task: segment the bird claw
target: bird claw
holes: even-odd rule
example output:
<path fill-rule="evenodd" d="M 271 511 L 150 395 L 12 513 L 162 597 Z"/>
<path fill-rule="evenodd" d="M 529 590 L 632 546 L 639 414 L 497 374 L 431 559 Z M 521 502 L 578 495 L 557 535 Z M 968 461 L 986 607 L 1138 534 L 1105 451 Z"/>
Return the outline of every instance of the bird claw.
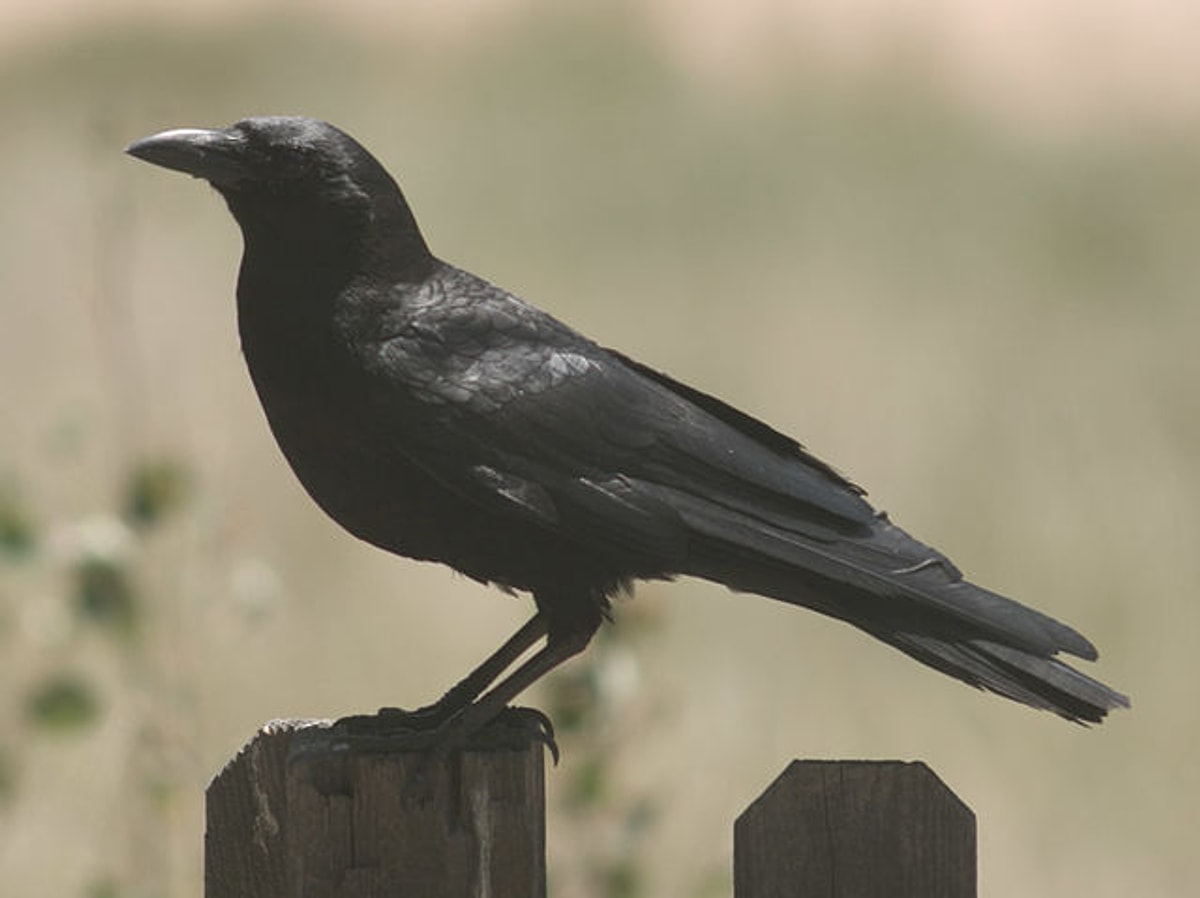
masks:
<path fill-rule="evenodd" d="M 445 721 L 437 718 L 429 718 L 422 714 L 423 708 L 413 711 L 396 707 L 383 707 L 373 714 L 361 714 L 342 717 L 335 721 L 334 727 L 348 735 L 383 736 L 404 736 L 436 731 Z"/>
<path fill-rule="evenodd" d="M 520 706 L 508 706 L 476 733 L 467 735 L 470 747 L 488 749 L 521 748 L 531 740 L 544 746 L 550 753 L 555 766 L 560 762 L 560 751 L 555 738 L 553 723 L 545 713 L 535 708 Z M 451 731 L 454 725 L 452 720 L 447 726 L 447 739 L 454 739 Z"/>

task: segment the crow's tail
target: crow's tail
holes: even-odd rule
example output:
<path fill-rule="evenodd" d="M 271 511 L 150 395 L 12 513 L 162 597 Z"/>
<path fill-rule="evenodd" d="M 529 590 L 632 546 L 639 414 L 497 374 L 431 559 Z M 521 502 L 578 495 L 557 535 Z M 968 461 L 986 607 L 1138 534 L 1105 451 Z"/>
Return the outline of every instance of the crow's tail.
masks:
<path fill-rule="evenodd" d="M 966 581 L 950 561 L 879 516 L 859 533 L 816 536 L 700 499 L 678 493 L 671 498 L 694 536 L 690 573 L 722 583 L 735 590 L 752 592 L 811 608 L 846 621 L 928 665 L 968 683 L 1077 722 L 1099 723 L 1111 709 L 1129 706 L 1128 698 L 1057 659 L 1059 652 L 1094 661 L 1098 653 L 1088 640 L 1071 628 L 1039 612 Z"/>

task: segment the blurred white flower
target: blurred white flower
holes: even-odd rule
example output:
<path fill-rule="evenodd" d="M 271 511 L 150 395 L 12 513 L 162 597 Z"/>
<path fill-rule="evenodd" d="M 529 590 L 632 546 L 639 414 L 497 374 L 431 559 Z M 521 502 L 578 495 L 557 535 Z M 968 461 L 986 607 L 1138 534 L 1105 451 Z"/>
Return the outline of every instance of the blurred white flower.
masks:
<path fill-rule="evenodd" d="M 260 558 L 243 558 L 234 564 L 231 574 L 230 589 L 235 604 L 244 615 L 251 618 L 260 618 L 270 613 L 279 602 L 283 588 L 282 579 L 275 568 Z"/>
<path fill-rule="evenodd" d="M 597 665 L 596 674 L 596 687 L 602 701 L 611 706 L 620 706 L 636 694 L 641 681 L 641 667 L 636 655 L 633 651 L 619 645 L 607 646 Z"/>
<path fill-rule="evenodd" d="M 50 533 L 49 548 L 52 555 L 68 561 L 95 560 L 114 562 L 127 558 L 132 551 L 135 541 L 132 531 L 120 518 L 112 515 L 98 515 L 93 517 L 85 518 L 57 528 Z"/>

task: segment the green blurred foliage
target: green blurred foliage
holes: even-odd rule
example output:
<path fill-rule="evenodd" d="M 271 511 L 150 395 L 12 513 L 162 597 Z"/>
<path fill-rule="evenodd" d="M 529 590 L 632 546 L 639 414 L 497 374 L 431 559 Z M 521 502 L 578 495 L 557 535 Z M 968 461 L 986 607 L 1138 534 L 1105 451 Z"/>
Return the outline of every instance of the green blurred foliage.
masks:
<path fill-rule="evenodd" d="M 50 675 L 35 685 L 26 698 L 25 707 L 26 719 L 35 729 L 58 733 L 74 733 L 94 724 L 100 715 L 100 703 L 91 679 L 82 674 L 74 672 L 61 672 Z"/>
<path fill-rule="evenodd" d="M 546 679 L 543 690 L 563 755 L 556 806 L 563 816 L 558 819 L 561 834 L 581 847 L 572 860 L 576 876 L 585 881 L 587 894 L 612 898 L 638 898 L 645 895 L 650 859 L 645 849 L 646 839 L 654 826 L 659 798 L 650 791 L 629 789 L 620 774 L 621 751 L 637 738 L 641 718 L 658 697 L 638 694 L 640 675 L 632 652 L 651 652 L 661 619 L 655 602 L 649 596 L 614 625 L 602 629 L 585 655 Z"/>
<path fill-rule="evenodd" d="M 575 665 L 556 672 L 547 684 L 547 711 L 554 723 L 556 732 L 571 738 L 585 728 L 589 722 L 589 716 L 594 710 L 597 697 L 594 669 L 589 665 Z"/>
<path fill-rule="evenodd" d="M 89 885 L 86 894 L 86 898 L 120 898 L 124 894 L 118 883 L 114 879 L 108 878 L 101 878 Z"/>
<path fill-rule="evenodd" d="M 607 898 L 640 898 L 645 895 L 644 876 L 639 865 L 627 860 L 622 860 L 603 867 L 594 873 L 595 894 Z"/>
<path fill-rule="evenodd" d="M 31 512 L 19 499 L 14 488 L 0 486 L 0 555 L 15 558 L 27 557 L 32 551 L 35 545 L 36 533 Z"/>
<path fill-rule="evenodd" d="M 104 558 L 85 558 L 76 563 L 73 571 L 74 587 L 74 607 L 82 619 L 122 637 L 132 636 L 137 628 L 140 616 L 140 605 L 132 580 L 131 574 L 124 561 Z"/>
<path fill-rule="evenodd" d="M 190 489 L 188 470 L 177 459 L 167 458 L 143 462 L 134 466 L 126 485 L 123 506 L 125 519 L 134 527 L 147 528 L 160 523 L 183 506 Z"/>
<path fill-rule="evenodd" d="M 51 627 L 47 648 L 58 649 L 61 640 L 72 654 L 92 658 L 35 679 L 24 688 L 20 717 L 27 732 L 79 737 L 97 728 L 105 705 L 128 703 L 136 690 L 153 690 L 168 676 L 156 646 L 163 641 L 161 633 L 145 632 L 143 601 L 134 582 L 150 564 L 148 537 L 173 515 L 185 508 L 188 491 L 184 465 L 166 457 L 153 462 L 129 465 L 122 505 L 134 539 L 114 517 L 91 517 L 63 530 L 70 533 L 56 552 L 33 553 L 32 527 L 26 523 L 34 514 L 11 499 L 12 491 L 0 496 L 0 524 L 15 522 L 0 532 L 10 536 L 0 547 L 36 560 L 24 572 L 30 583 L 66 583 L 66 603 L 75 619 L 102 634 L 101 655 L 124 665 L 132 674 L 131 687 L 117 689 L 101 672 L 104 662 L 84 651 L 76 629 Z M 156 815 L 146 817 L 145 826 L 152 832 L 163 832 L 157 821 L 169 819 L 179 788 L 180 771 L 160 759 L 161 728 L 170 725 L 169 707 L 156 696 L 143 711 L 147 716 L 129 740 L 130 765 L 147 765 L 131 779 L 139 783 L 146 808 Z M 6 802 L 18 793 L 21 748 L 0 747 L 0 802 Z M 93 898 L 114 898 L 127 893 L 120 877 L 106 876 L 91 883 L 85 893 Z M 122 872 L 136 880 L 137 870 Z M 148 635 L 148 640 L 133 640 L 133 636 Z M 143 864 L 145 870 L 157 869 L 155 864 Z M 79 450 L 95 449 L 85 442 Z"/>
<path fill-rule="evenodd" d="M 0 744 L 0 806 L 7 805 L 16 794 L 18 777 L 16 756 L 10 744 Z"/>
<path fill-rule="evenodd" d="M 609 797 L 611 789 L 611 765 L 605 759 L 597 757 L 587 757 L 574 761 L 563 770 L 569 781 L 561 805 L 570 813 L 578 814 L 595 808 L 604 806 Z M 553 679 L 550 684 L 551 688 L 556 684 Z"/>

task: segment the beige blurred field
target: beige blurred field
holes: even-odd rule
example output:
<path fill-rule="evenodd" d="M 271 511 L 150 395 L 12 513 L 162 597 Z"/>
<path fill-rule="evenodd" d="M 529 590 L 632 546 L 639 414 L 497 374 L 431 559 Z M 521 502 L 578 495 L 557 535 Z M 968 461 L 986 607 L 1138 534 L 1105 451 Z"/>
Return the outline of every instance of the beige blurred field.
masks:
<path fill-rule="evenodd" d="M 0 484 L 30 509 L 39 537 L 33 557 L 0 561 L 0 754 L 12 769 L 0 803 L 0 893 L 16 895 L 189 898 L 201 894 L 202 786 L 265 719 L 331 715 L 431 700 L 526 618 L 532 606 L 435 568 L 388 557 L 345 536 L 303 496 L 270 440 L 239 357 L 232 308 L 240 237 L 217 196 L 204 185 L 132 162 L 120 153 L 129 140 L 168 126 L 223 124 L 250 113 L 305 113 L 334 121 L 364 141 L 399 178 L 435 252 L 517 292 L 595 337 L 766 418 L 851 475 L 898 523 L 946 551 L 973 578 L 1075 624 L 1101 647 L 1098 676 L 1132 694 L 1134 708 L 1089 731 L 961 687 L 845 627 L 799 610 L 693 582 L 649 585 L 617 613 L 613 682 L 604 713 L 613 815 L 640 801 L 653 811 L 624 836 L 559 809 L 551 825 L 552 895 L 727 896 L 733 818 L 793 757 L 924 759 L 979 816 L 981 895 L 1181 896 L 1199 894 L 1200 782 L 1192 746 L 1200 736 L 1200 353 L 1200 89 L 1200 62 L 1176 51 L 1176 32 L 1133 20 L 1089 42 L 1064 3 L 1050 26 L 1026 3 L 1027 21 L 957 23 L 950 8 L 882 19 L 837 15 L 784 16 L 787 4 L 751 3 L 765 18 L 752 27 L 662 2 L 600 15 L 582 2 L 555 14 L 544 4 L 469 3 L 461 13 L 387 18 L 369 2 L 342 20 L 309 11 L 150 17 L 134 2 L 122 18 L 94 15 L 5 37 L 0 70 Z M 139 640 L 120 644 L 71 617 L 65 568 L 76 540 L 104 532 L 130 464 L 164 454 L 187 465 L 191 492 L 180 512 L 128 551 L 145 617 Z M 66 668 L 95 682 L 102 712 L 93 727 L 53 734 L 29 723 L 24 696 L 41 675 Z M 637 861 L 640 877 L 624 891 L 597 892 L 585 824 Z M 549 781 L 555 807 L 589 749 L 576 742 Z"/>

